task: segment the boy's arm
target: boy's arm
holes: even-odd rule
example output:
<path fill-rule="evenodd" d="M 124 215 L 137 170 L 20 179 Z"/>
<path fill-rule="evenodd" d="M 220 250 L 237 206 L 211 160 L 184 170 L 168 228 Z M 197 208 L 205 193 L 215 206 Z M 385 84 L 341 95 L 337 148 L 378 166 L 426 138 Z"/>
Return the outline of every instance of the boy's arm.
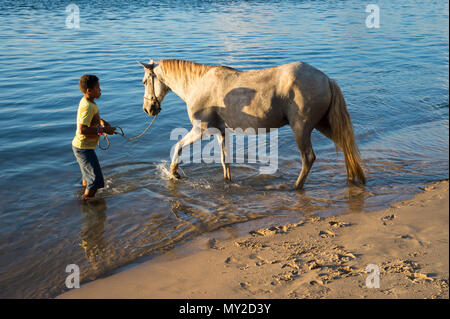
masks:
<path fill-rule="evenodd" d="M 78 128 L 77 128 L 80 133 L 88 137 L 89 137 L 93 138 L 98 136 L 98 127 L 89 127 L 85 125 L 81 124 L 78 124 Z M 115 128 L 109 126 L 104 128 L 104 132 L 107 134 L 115 134 Z"/>
<path fill-rule="evenodd" d="M 97 137 L 98 135 L 97 127 L 89 127 L 85 125 L 79 123 L 77 129 L 80 134 L 81 134 L 91 138 Z"/>

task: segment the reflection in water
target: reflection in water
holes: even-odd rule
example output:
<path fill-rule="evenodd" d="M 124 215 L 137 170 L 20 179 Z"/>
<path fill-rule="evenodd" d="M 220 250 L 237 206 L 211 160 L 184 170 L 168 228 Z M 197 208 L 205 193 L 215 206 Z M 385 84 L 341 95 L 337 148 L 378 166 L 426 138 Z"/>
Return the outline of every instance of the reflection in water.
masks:
<path fill-rule="evenodd" d="M 104 238 L 104 225 L 106 218 L 105 212 L 107 208 L 106 201 L 102 198 L 94 198 L 96 199 L 81 202 L 81 212 L 84 216 L 81 228 L 81 246 L 84 250 L 85 256 L 89 261 L 92 268 L 97 273 L 102 267 L 99 265 L 106 250 L 106 244 Z"/>
<path fill-rule="evenodd" d="M 351 213 L 360 212 L 364 211 L 365 199 L 367 195 L 368 197 L 368 193 L 364 191 L 364 188 L 360 186 L 350 185 L 349 186 L 346 193 L 348 208 L 348 212 L 353 212 Z"/>

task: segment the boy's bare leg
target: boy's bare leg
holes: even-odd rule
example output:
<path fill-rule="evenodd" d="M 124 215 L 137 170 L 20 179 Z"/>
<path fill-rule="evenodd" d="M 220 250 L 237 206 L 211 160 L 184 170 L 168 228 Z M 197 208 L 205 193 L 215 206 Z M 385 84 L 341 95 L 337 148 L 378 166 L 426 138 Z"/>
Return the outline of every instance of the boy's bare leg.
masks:
<path fill-rule="evenodd" d="M 83 187 L 86 187 L 87 185 L 87 181 L 83 179 L 82 182 Z"/>
<path fill-rule="evenodd" d="M 89 198 L 91 198 L 95 196 L 97 190 L 86 189 L 84 193 L 81 197 L 81 199 L 85 200 Z"/>

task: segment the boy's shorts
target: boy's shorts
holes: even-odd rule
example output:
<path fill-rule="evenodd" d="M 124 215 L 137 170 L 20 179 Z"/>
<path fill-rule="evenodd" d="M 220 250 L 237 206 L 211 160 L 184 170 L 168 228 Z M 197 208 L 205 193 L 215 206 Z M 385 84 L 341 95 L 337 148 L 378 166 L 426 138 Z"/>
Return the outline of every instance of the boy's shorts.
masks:
<path fill-rule="evenodd" d="M 90 190 L 96 190 L 104 187 L 104 181 L 103 176 L 99 162 L 94 149 L 80 149 L 74 146 L 72 146 L 73 151 L 81 170 L 82 176 L 84 180 L 86 180 L 87 184 L 86 188 Z"/>

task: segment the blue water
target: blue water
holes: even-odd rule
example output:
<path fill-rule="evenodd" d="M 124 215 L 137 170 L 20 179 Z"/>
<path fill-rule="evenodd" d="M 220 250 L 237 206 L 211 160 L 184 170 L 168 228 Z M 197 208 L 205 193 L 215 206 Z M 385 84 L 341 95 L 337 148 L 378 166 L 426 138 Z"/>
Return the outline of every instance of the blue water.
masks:
<path fill-rule="evenodd" d="M 66 264 L 77 264 L 81 271 L 81 281 L 86 282 L 140 259 L 164 252 L 193 237 L 223 227 L 261 218 L 291 218 L 297 220 L 313 214 L 321 216 L 386 208 L 390 203 L 411 196 L 427 183 L 448 178 L 449 81 L 448 1 L 376 1 L 380 8 L 380 28 L 366 28 L 365 4 L 355 1 L 161 1 L 77 1 L 80 11 L 80 29 L 66 29 L 66 7 L 71 1 L 0 1 L 0 298 L 52 298 L 65 290 Z M 125 130 L 130 137 L 139 134 L 150 121 L 142 110 L 143 70 L 135 60 L 177 58 L 208 64 L 221 64 L 244 70 L 270 67 L 296 61 L 307 62 L 338 81 L 346 99 L 367 173 L 368 183 L 365 188 L 347 185 L 342 154 L 336 155 L 334 145 L 319 133 L 313 134 L 313 144 L 317 158 L 302 193 L 290 190 L 300 171 L 300 160 L 291 129 L 287 126 L 279 130 L 279 170 L 273 175 L 259 175 L 258 164 L 231 164 L 232 184 L 223 183 L 221 164 L 181 164 L 183 179 L 176 183 L 169 181 L 166 175 L 171 147 L 176 143 L 169 138 L 173 128 L 191 128 L 184 102 L 171 92 L 163 101 L 163 110 L 149 133 L 136 142 L 127 142 L 119 136 L 112 137 L 109 151 L 97 151 L 106 180 L 106 188 L 98 192 L 97 200 L 86 204 L 79 201 L 81 175 L 71 149 L 71 141 L 75 132 L 76 112 L 81 95 L 77 84 L 83 73 L 97 74 L 103 93 L 98 103 L 102 117 Z"/>

